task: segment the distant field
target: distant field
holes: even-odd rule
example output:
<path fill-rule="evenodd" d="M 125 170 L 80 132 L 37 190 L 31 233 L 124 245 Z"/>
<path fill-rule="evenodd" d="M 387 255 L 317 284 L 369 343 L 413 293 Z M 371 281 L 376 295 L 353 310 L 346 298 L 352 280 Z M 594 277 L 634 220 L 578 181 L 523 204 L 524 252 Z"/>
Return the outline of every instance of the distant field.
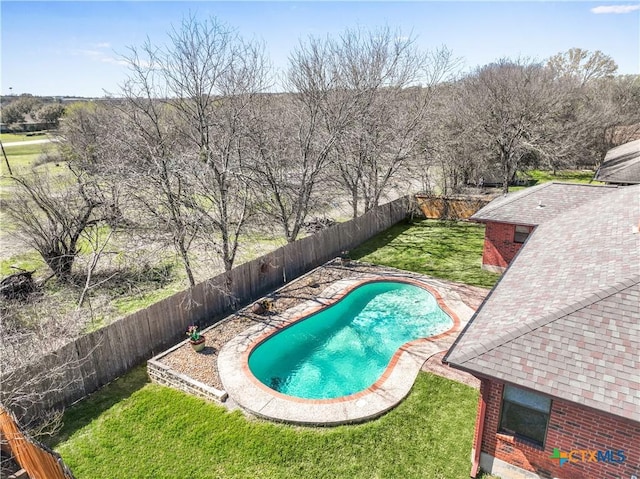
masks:
<path fill-rule="evenodd" d="M 4 133 L 0 134 L 0 140 L 3 144 L 6 143 L 24 141 L 28 141 L 46 139 L 47 137 L 47 132 L 34 132 L 32 133 Z"/>
<path fill-rule="evenodd" d="M 48 144 L 44 143 L 32 144 L 17 145 L 5 148 L 5 152 L 11 168 L 13 175 L 22 175 L 28 173 L 32 167 L 45 150 L 52 147 Z M 17 245 L 5 235 L 15 229 L 15 225 L 10 220 L 4 211 L 0 211 L 0 233 L 2 233 L 3 249 L 2 260 L 17 253 L 22 253 L 26 252 L 23 247 Z M 5 158 L 0 156 L 0 199 L 5 200 L 9 199 L 14 195 L 15 187 L 14 181 L 10 177 Z M 56 170 L 60 168 L 53 164 L 48 164 L 37 167 L 41 169 Z M 24 135 L 2 134 L 2 141 L 5 142 L 5 136 L 10 138 L 14 136 L 24 137 Z M 34 139 L 44 139 L 44 134 L 39 136 Z M 28 141 L 35 137 L 27 137 Z"/>
<path fill-rule="evenodd" d="M 13 146 L 5 148 L 5 152 L 13 174 L 18 175 L 27 173 L 41 155 L 50 145 L 44 143 L 39 144 L 26 144 L 17 146 Z M 2 198 L 7 199 L 8 191 L 12 184 L 12 180 L 8 177 L 9 173 L 5 159 L 0 156 L 0 186 L 2 189 Z"/>

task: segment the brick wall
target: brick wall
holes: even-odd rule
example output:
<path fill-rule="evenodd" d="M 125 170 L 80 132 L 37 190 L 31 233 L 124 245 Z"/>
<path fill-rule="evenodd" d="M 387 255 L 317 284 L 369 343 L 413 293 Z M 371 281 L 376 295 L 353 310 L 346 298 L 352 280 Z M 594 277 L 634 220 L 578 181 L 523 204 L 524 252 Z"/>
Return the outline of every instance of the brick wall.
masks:
<path fill-rule="evenodd" d="M 481 392 L 488 388 L 486 412 L 482 442 L 482 452 L 525 470 L 533 472 L 544 478 L 575 479 L 630 479 L 633 475 L 640 477 L 640 423 L 605 414 L 558 399 L 552 401 L 550 417 L 544 449 L 499 431 L 500 412 L 504 385 L 497 382 L 482 380 Z M 601 462 L 591 460 L 588 452 L 584 453 L 584 460 L 582 451 L 609 451 L 624 451 L 625 460 L 621 463 Z M 558 460 L 550 459 L 555 447 L 564 452 L 576 451 L 571 456 L 573 461 L 559 467 Z"/>
<path fill-rule="evenodd" d="M 514 224 L 491 222 L 487 222 L 486 225 L 482 264 L 491 267 L 504 270 L 510 263 L 522 246 L 522 243 L 514 243 L 515 228 Z M 530 227 L 530 232 L 533 228 L 534 227 Z"/>
<path fill-rule="evenodd" d="M 156 361 L 157 357 L 147 362 L 147 371 L 151 381 L 163 385 L 209 400 L 219 402 L 224 402 L 227 398 L 227 393 L 216 389 L 179 373 L 165 365 Z"/>

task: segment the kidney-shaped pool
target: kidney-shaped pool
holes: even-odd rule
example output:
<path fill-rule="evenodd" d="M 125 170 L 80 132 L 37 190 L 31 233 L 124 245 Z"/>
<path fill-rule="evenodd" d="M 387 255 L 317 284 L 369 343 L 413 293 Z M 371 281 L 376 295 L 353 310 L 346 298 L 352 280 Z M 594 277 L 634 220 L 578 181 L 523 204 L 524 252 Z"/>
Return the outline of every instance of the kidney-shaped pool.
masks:
<path fill-rule="evenodd" d="M 248 365 L 252 374 L 266 386 L 283 394 L 306 399 L 332 399 L 351 395 L 369 388 L 383 375 L 394 355 L 401 346 L 414 340 L 438 335 L 452 328 L 454 323 L 450 316 L 441 309 L 435 297 L 425 289 L 410 283 L 394 281 L 376 281 L 362 284 L 351 291 L 339 301 L 328 307 L 301 319 L 289 326 L 275 332 L 259 343 L 249 354 Z"/>

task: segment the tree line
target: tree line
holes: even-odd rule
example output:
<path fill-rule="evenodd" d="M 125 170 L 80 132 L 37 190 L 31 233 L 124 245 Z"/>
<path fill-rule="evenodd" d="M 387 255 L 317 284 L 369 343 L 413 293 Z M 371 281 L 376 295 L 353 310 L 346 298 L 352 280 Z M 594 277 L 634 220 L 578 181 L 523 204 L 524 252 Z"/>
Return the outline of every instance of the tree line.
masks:
<path fill-rule="evenodd" d="M 55 100 L 38 98 L 30 94 L 23 94 L 15 97 L 7 96 L 2 98 L 2 106 L 0 109 L 0 120 L 9 128 L 16 130 L 20 130 L 22 124 L 30 120 L 44 123 L 49 127 L 53 128 L 57 127 L 60 119 L 64 113 L 65 108 L 63 104 Z"/>
<path fill-rule="evenodd" d="M 67 166 L 67 174 L 54 177 L 35 170 L 14 180 L 19 195 L 5 206 L 27 242 L 40 253 L 54 274 L 63 281 L 70 277 L 80 237 L 107 224 L 111 229 L 169 243 L 180 259 L 190 285 L 196 284 L 190 253 L 194 244 L 203 245 L 218 256 L 227 271 L 233 267 L 241 240 L 253 222 L 263 222 L 280 231 L 287 241 L 296 241 L 309 217 L 330 207 L 338 197 L 347 202 L 353 217 L 378 205 L 393 187 L 407 192 L 417 188 L 451 194 L 479 181 L 487 171 L 496 171 L 504 192 L 517 171 L 527 168 L 559 169 L 599 163 L 608 149 L 638 136 L 640 121 L 640 81 L 638 76 L 616 76 L 617 64 L 604 53 L 572 49 L 541 62 L 528 59 L 503 59 L 461 74 L 460 63 L 446 47 L 421 52 L 414 38 L 387 27 L 374 30 L 350 29 L 335 37 L 311 37 L 301 40 L 290 53 L 287 71 L 274 73 L 262 44 L 242 39 L 236 31 L 212 18 L 201 20 L 190 16 L 169 33 L 167 42 L 160 45 L 150 42 L 131 48 L 126 58 L 130 72 L 118 95 L 100 102 L 75 104 L 67 108 L 60 128 L 61 142 L 56 160 Z M 111 235 L 91 235 L 96 259 Z"/>

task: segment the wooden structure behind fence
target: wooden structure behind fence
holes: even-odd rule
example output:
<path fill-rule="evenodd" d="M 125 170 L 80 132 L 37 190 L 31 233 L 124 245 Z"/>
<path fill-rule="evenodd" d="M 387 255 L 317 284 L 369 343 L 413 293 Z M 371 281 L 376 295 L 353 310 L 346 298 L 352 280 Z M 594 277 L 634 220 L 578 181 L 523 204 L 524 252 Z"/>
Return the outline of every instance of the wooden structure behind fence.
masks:
<path fill-rule="evenodd" d="M 496 195 L 448 196 L 416 195 L 416 200 L 425 217 L 431 219 L 447 219 L 456 220 L 467 219 L 497 196 Z"/>
<path fill-rule="evenodd" d="M 73 475 L 63 462 L 60 455 L 44 447 L 31 439 L 21 431 L 12 415 L 0 407 L 0 434 L 3 450 L 6 448 L 22 469 L 26 472 L 30 479 L 73 479 Z"/>
<path fill-rule="evenodd" d="M 185 338 L 184 333 L 190 324 L 197 324 L 203 327 L 213 324 L 239 308 L 263 296 L 270 291 L 339 255 L 341 251 L 351 249 L 406 217 L 409 203 L 408 197 L 403 197 L 374 209 L 353 220 L 335 225 L 316 234 L 296 241 L 201 283 L 190 289 L 180 292 L 82 337 L 43 357 L 41 361 L 18 370 L 3 373 L 0 400 L 6 392 L 30 382 L 29 387 L 38 389 L 42 395 L 36 404 L 24 404 L 12 410 L 20 420 L 32 418 L 46 411 L 65 407 L 86 396 L 146 360 Z M 33 380 L 43 370 L 60 372 L 33 384 Z"/>

